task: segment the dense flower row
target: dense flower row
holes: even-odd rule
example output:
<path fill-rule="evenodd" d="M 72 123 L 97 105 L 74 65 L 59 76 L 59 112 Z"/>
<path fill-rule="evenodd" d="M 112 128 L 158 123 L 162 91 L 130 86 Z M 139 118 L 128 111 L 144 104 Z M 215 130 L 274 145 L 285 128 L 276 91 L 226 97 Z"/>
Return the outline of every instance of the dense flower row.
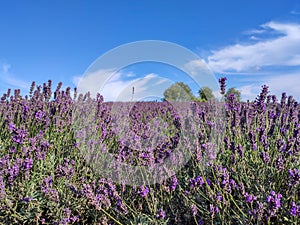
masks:
<path fill-rule="evenodd" d="M 300 140 L 300 106 L 293 98 L 283 93 L 280 102 L 276 97 L 268 94 L 268 87 L 264 86 L 255 101 L 243 103 L 238 102 L 235 95 L 229 95 L 225 102 L 189 103 L 150 102 L 106 103 L 100 94 L 94 100 L 87 94 L 77 96 L 76 89 L 71 97 L 71 89 L 61 90 L 61 82 L 52 94 L 52 81 L 38 87 L 33 81 L 29 96 L 22 97 L 19 90 L 15 90 L 13 96 L 10 89 L 1 97 L 0 104 L 0 222 L 6 224 L 193 224 L 298 224 L 300 220 L 300 172 L 299 168 Z M 114 172 L 115 176 L 120 176 L 125 173 L 118 168 L 103 167 L 99 172 L 98 160 L 109 153 L 116 162 L 148 168 L 170 159 L 177 174 L 170 174 L 169 178 L 153 185 L 146 176 L 141 185 L 133 186 L 120 182 L 115 182 L 106 175 Z M 221 93 L 225 94 L 226 78 L 220 79 Z M 186 159 L 188 160 L 180 169 L 175 167 Z M 174 154 L 176 149 L 180 149 L 179 153 Z"/>

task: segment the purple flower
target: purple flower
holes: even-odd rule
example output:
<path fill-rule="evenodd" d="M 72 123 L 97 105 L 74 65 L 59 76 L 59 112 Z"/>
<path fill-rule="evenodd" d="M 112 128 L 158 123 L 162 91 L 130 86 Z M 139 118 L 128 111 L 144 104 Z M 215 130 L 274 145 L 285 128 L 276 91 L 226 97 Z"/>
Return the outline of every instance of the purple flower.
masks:
<path fill-rule="evenodd" d="M 269 195 L 269 197 L 268 195 L 266 201 L 268 204 L 268 214 L 271 216 L 275 216 L 276 213 L 279 208 L 281 208 L 281 200 L 282 196 L 279 192 L 277 195 L 274 191 L 271 191 Z"/>
<path fill-rule="evenodd" d="M 16 148 L 17 147 L 13 146 L 10 151 L 10 153 L 15 153 L 16 149 Z"/>
<path fill-rule="evenodd" d="M 211 203 L 210 205 L 210 212 L 212 217 L 214 217 L 219 211 L 218 205 L 217 207 L 216 205 L 215 208 Z"/>
<path fill-rule="evenodd" d="M 261 160 L 262 159 L 264 163 L 268 164 L 270 161 L 270 157 L 268 153 L 266 152 L 261 152 L 260 155 Z"/>
<path fill-rule="evenodd" d="M 19 174 L 22 163 L 22 159 L 18 158 L 17 158 L 13 165 L 8 168 L 8 174 L 10 175 L 9 178 L 9 182 L 12 183 L 13 181 L 18 175 Z"/>
<path fill-rule="evenodd" d="M 263 85 L 262 88 L 262 90 L 260 94 L 257 98 L 255 102 L 256 106 L 256 110 L 260 113 L 265 112 L 266 108 L 265 101 L 267 97 L 268 91 L 269 93 L 268 89 L 269 87 L 265 85 Z"/>
<path fill-rule="evenodd" d="M 128 210 L 126 205 L 120 200 L 118 200 L 117 203 L 117 211 L 118 211 L 125 214 L 125 215 L 128 214 Z"/>
<path fill-rule="evenodd" d="M 195 177 L 197 178 L 191 179 L 190 180 L 190 186 L 192 189 L 196 187 L 201 187 L 204 183 L 204 181 L 202 177 L 200 176 Z"/>
<path fill-rule="evenodd" d="M 252 148 L 255 152 L 257 149 L 257 144 L 255 143 L 253 143 Z"/>
<path fill-rule="evenodd" d="M 219 80 L 220 88 L 220 92 L 223 96 L 225 94 L 226 82 L 227 78 L 225 76 L 224 78 L 220 78 Z"/>
<path fill-rule="evenodd" d="M 35 115 L 35 119 L 38 121 L 42 121 L 42 119 L 44 115 L 44 113 L 43 112 L 39 110 L 40 111 L 37 111 Z"/>
<path fill-rule="evenodd" d="M 250 203 L 253 201 L 256 201 L 257 199 L 257 197 L 251 194 L 250 195 L 246 192 L 244 195 L 244 197 L 245 197 L 247 202 Z"/>
<path fill-rule="evenodd" d="M 294 169 L 294 170 L 289 169 L 289 186 L 292 186 L 296 187 L 300 182 L 300 171 L 298 169 Z"/>
<path fill-rule="evenodd" d="M 283 170 L 285 166 L 284 165 L 284 161 L 282 155 L 278 156 L 278 157 L 275 162 L 275 166 L 277 170 L 282 171 Z"/>
<path fill-rule="evenodd" d="M 264 209 L 263 204 L 258 201 L 256 203 L 257 207 L 254 209 L 248 212 L 248 214 L 260 220 L 261 220 L 261 217 L 262 219 Z"/>
<path fill-rule="evenodd" d="M 164 219 L 166 215 L 164 210 L 162 209 L 158 209 L 156 217 L 160 219 Z"/>
<path fill-rule="evenodd" d="M 284 107 L 286 103 L 287 96 L 285 92 L 282 93 L 281 102 L 281 107 Z"/>
<path fill-rule="evenodd" d="M 210 180 L 211 179 L 206 178 L 206 181 L 208 185 L 209 186 L 213 185 L 212 184 Z"/>
<path fill-rule="evenodd" d="M 6 193 L 5 190 L 5 184 L 2 176 L 0 174 L 0 199 L 3 199 Z"/>
<path fill-rule="evenodd" d="M 172 191 L 176 191 L 175 190 L 178 185 L 178 181 L 176 175 L 175 175 L 171 177 L 170 184 L 170 188 Z"/>
<path fill-rule="evenodd" d="M 221 193 L 218 192 L 216 198 L 217 202 L 222 202 L 223 200 L 223 195 L 222 197 Z"/>
<path fill-rule="evenodd" d="M 193 216 L 196 216 L 197 214 L 197 208 L 194 204 L 193 206 L 192 204 L 191 209 Z"/>
<path fill-rule="evenodd" d="M 143 185 L 141 186 L 140 187 L 137 193 L 141 195 L 141 197 L 146 198 L 144 197 L 148 197 L 147 196 L 150 191 L 148 187 Z"/>
<path fill-rule="evenodd" d="M 79 221 L 79 216 L 74 216 L 70 218 L 71 222 L 74 223 L 78 221 Z"/>
<path fill-rule="evenodd" d="M 292 202 L 291 204 L 292 206 L 290 211 L 290 215 L 295 216 L 296 216 L 300 217 L 300 205 L 296 205 L 295 202 Z"/>
<path fill-rule="evenodd" d="M 25 197 L 21 200 L 24 201 L 26 203 L 28 203 L 34 199 L 31 197 Z"/>
<path fill-rule="evenodd" d="M 230 182 L 230 184 L 233 188 L 238 189 L 238 186 L 234 179 L 230 179 L 229 184 Z"/>
<path fill-rule="evenodd" d="M 204 224 L 203 220 L 200 219 L 196 222 L 198 222 L 198 225 L 203 225 Z"/>
<path fill-rule="evenodd" d="M 80 217 L 76 216 L 71 217 L 71 210 L 69 208 L 64 208 L 66 209 L 63 209 L 64 214 L 65 212 L 65 218 L 61 220 L 60 219 L 60 224 L 67 224 L 71 222 L 73 223 L 79 220 L 79 218 Z"/>
<path fill-rule="evenodd" d="M 12 139 L 15 143 L 20 144 L 22 144 L 27 136 L 27 132 L 23 127 L 22 129 L 18 129 L 13 131 L 12 135 Z"/>
<path fill-rule="evenodd" d="M 44 179 L 43 179 L 41 187 L 42 192 L 50 199 L 56 202 L 58 202 L 59 198 L 57 190 L 52 188 L 53 184 L 53 180 L 51 176 L 49 176 Z"/>
<path fill-rule="evenodd" d="M 33 161 L 32 158 L 26 158 L 23 163 L 25 170 L 30 170 L 31 169 L 33 165 Z"/>
<path fill-rule="evenodd" d="M 71 178 L 74 174 L 74 168 L 70 165 L 74 165 L 73 162 L 75 161 L 70 162 L 70 160 L 66 158 L 64 159 L 64 163 L 63 165 L 59 165 L 56 170 L 56 176 L 59 177 L 66 177 L 67 179 Z"/>

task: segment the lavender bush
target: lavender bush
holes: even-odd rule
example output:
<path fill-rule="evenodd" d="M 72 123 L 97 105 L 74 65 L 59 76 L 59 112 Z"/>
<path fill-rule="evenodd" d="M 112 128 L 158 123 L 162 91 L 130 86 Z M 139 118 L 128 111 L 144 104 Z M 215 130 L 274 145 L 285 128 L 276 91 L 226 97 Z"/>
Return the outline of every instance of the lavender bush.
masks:
<path fill-rule="evenodd" d="M 227 96 L 225 104 L 220 102 L 196 103 L 181 103 L 175 106 L 167 102 L 108 103 L 104 102 L 102 95 L 93 100 L 88 94 L 76 96 L 76 89 L 71 97 L 71 89 L 61 90 L 61 82 L 52 94 L 52 81 L 38 87 L 33 81 L 29 96 L 22 97 L 18 89 L 12 94 L 10 89 L 2 97 L 0 103 L 0 223 L 5 224 L 245 224 L 300 224 L 300 174 L 299 165 L 300 137 L 299 104 L 291 97 L 283 93 L 280 102 L 276 97 L 268 95 L 268 87 L 264 86 L 255 101 L 244 103 L 238 102 L 235 95 Z M 171 157 L 175 165 L 186 155 L 172 157 L 175 148 L 184 148 L 189 154 L 189 161 L 172 176 L 160 183 L 147 183 L 147 178 L 141 186 L 133 186 L 115 182 L 105 175 L 112 172 L 108 170 L 97 171 L 97 159 L 105 154 L 111 154 L 117 161 L 146 168 Z M 182 118 L 176 113 L 180 107 L 186 111 L 186 117 Z M 182 130 L 188 130 L 188 141 L 181 140 Z M 220 79 L 221 93 L 225 93 L 225 79 Z M 120 124 L 123 113 L 127 113 L 128 120 Z M 94 114 L 90 115 L 84 110 L 93 108 Z M 221 107 L 223 117 L 216 117 Z M 123 172 L 116 168 L 116 176 Z M 134 138 L 128 139 L 129 130 Z M 75 111 L 75 107 L 81 107 L 81 111 Z M 94 126 L 83 127 L 86 123 Z M 194 120 L 186 120 L 189 116 Z M 74 119 L 79 122 L 74 125 Z"/>

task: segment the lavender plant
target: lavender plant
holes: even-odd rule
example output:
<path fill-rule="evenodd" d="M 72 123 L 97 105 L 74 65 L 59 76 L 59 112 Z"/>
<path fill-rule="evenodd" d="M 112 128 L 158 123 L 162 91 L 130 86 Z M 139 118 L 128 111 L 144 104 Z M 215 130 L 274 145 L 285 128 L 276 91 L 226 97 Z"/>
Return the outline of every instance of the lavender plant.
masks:
<path fill-rule="evenodd" d="M 88 93 L 77 95 L 76 89 L 71 97 L 71 89 L 61 90 L 62 82 L 52 93 L 52 81 L 48 82 L 39 87 L 33 82 L 28 96 L 22 96 L 19 90 L 4 92 L 0 102 L 0 223 L 5 224 L 298 224 L 300 220 L 300 178 L 299 165 L 300 139 L 299 104 L 290 96 L 283 94 L 279 102 L 275 96 L 269 95 L 267 86 L 263 86 L 261 92 L 253 102 L 240 103 L 234 94 L 227 97 L 226 102 L 183 102 L 176 105 L 166 102 L 107 103 L 100 94 L 93 100 Z M 109 154 L 115 161 L 137 166 L 146 169 L 169 158 L 175 167 L 186 155 L 188 154 L 188 162 L 167 179 L 157 183 L 150 183 L 146 177 L 138 187 L 115 182 L 106 175 L 123 176 L 122 167 L 108 168 L 99 171 L 98 161 Z M 220 83 L 221 94 L 225 94 L 226 78 L 221 78 Z M 183 153 L 175 156 L 172 154 L 176 148 L 185 149 Z M 179 115 L 178 110 L 187 113 Z M 182 131 L 187 131 L 184 139 Z"/>

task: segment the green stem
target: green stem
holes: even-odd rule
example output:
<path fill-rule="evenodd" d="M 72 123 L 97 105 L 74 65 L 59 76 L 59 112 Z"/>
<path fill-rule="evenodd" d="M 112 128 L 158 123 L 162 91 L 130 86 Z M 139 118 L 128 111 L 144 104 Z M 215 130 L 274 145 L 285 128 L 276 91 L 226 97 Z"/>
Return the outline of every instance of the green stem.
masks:
<path fill-rule="evenodd" d="M 114 221 L 119 225 L 124 225 L 122 223 L 117 220 L 108 213 L 103 209 L 101 209 L 101 211 Z"/>

